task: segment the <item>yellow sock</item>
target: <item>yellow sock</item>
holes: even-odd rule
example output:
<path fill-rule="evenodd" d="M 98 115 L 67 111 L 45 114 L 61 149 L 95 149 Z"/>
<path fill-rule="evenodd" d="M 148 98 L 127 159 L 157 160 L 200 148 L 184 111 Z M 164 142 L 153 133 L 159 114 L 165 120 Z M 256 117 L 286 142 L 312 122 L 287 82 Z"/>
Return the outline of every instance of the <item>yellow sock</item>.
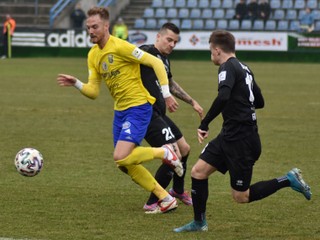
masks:
<path fill-rule="evenodd" d="M 130 165 L 128 166 L 121 166 L 119 167 L 120 169 L 131 177 L 133 181 L 139 185 L 146 190 L 150 192 L 154 192 L 157 185 L 159 185 L 155 179 L 148 170 L 141 165 Z"/>
<path fill-rule="evenodd" d="M 157 181 L 154 189 L 153 192 L 153 194 L 157 196 L 159 200 L 161 200 L 165 198 L 169 193 L 164 189 L 161 186 Z"/>
<path fill-rule="evenodd" d="M 153 150 L 153 154 L 155 159 L 156 158 L 163 159 L 165 154 L 165 152 L 164 148 L 160 147 L 156 148 L 152 148 Z"/>
<path fill-rule="evenodd" d="M 144 162 L 152 160 L 156 158 L 162 159 L 164 156 L 164 149 L 162 148 L 141 147 L 137 147 L 133 149 L 133 151 L 127 157 L 121 160 L 116 161 L 116 163 L 120 166 L 136 165 L 141 163 Z"/>

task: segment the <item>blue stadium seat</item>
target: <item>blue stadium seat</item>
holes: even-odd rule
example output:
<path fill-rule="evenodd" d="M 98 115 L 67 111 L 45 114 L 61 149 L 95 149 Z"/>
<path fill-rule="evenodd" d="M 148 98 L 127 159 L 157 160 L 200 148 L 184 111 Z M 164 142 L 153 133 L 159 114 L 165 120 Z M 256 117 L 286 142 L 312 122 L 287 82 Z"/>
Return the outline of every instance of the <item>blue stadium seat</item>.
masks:
<path fill-rule="evenodd" d="M 187 7 L 190 8 L 194 8 L 198 7 L 198 1 L 196 0 L 187 0 Z"/>
<path fill-rule="evenodd" d="M 317 6 L 318 4 L 317 0 L 308 0 L 307 3 L 307 7 L 312 8 L 310 9 L 315 9 L 319 6 Z"/>
<path fill-rule="evenodd" d="M 228 8 L 226 9 L 230 8 L 233 8 L 233 1 L 231 0 L 222 0 L 222 4 L 221 7 L 224 8 Z"/>
<path fill-rule="evenodd" d="M 224 18 L 227 19 L 233 19 L 233 18 L 235 15 L 235 9 L 231 8 L 230 9 L 226 9 L 226 13 Z"/>
<path fill-rule="evenodd" d="M 302 19 L 300 18 L 305 14 L 305 10 L 303 9 L 299 10 L 298 11 L 298 19 Z"/>
<path fill-rule="evenodd" d="M 199 0 L 198 7 L 201 8 L 208 8 L 209 6 L 209 0 Z"/>
<path fill-rule="evenodd" d="M 242 30 L 251 30 L 252 26 L 252 21 L 247 19 L 245 19 L 241 21 L 240 28 Z"/>
<path fill-rule="evenodd" d="M 136 29 L 141 29 L 145 28 L 145 20 L 140 18 L 136 19 L 135 18 L 134 27 Z"/>
<path fill-rule="evenodd" d="M 143 17 L 146 18 L 153 18 L 155 16 L 154 13 L 154 9 L 152 8 L 147 8 L 144 10 Z"/>
<path fill-rule="evenodd" d="M 193 22 L 193 29 L 198 30 L 200 30 L 204 28 L 204 23 L 203 19 L 195 19 Z"/>
<path fill-rule="evenodd" d="M 170 8 L 174 7 L 174 0 L 164 0 L 163 5 L 163 7 Z"/>
<path fill-rule="evenodd" d="M 157 20 L 153 18 L 148 18 L 146 21 L 145 28 L 149 29 L 153 29 L 157 28 Z"/>
<path fill-rule="evenodd" d="M 215 9 L 213 15 L 213 19 L 220 19 L 224 18 L 224 9 L 218 8 L 220 9 Z"/>
<path fill-rule="evenodd" d="M 180 8 L 185 8 L 186 6 L 186 0 L 176 0 L 175 5 L 175 7 Z"/>
<path fill-rule="evenodd" d="M 295 0 L 294 5 L 294 9 L 304 9 L 306 7 L 305 0 Z"/>
<path fill-rule="evenodd" d="M 240 28 L 240 24 L 239 20 L 235 19 L 231 20 L 230 19 L 228 29 L 233 30 L 238 30 Z"/>
<path fill-rule="evenodd" d="M 276 30 L 276 22 L 277 21 L 273 20 L 270 19 L 266 21 L 265 26 L 265 30 L 272 31 Z"/>
<path fill-rule="evenodd" d="M 300 24 L 299 20 L 292 20 L 291 22 L 290 20 L 289 29 L 291 31 L 299 31 L 300 29 Z"/>
<path fill-rule="evenodd" d="M 190 18 L 194 19 L 197 18 L 201 18 L 201 10 L 198 8 L 193 8 L 192 10 L 191 8 L 190 17 Z"/>
<path fill-rule="evenodd" d="M 202 14 L 202 18 L 207 19 L 214 17 L 213 16 L 212 10 L 210 8 L 208 9 L 203 9 Z"/>
<path fill-rule="evenodd" d="M 192 20 L 188 19 L 183 19 L 181 23 L 181 29 L 183 29 L 188 30 L 192 28 Z"/>
<path fill-rule="evenodd" d="M 220 8 L 221 6 L 221 0 L 211 0 L 210 7 L 211 8 Z"/>
<path fill-rule="evenodd" d="M 214 30 L 216 28 L 216 24 L 215 20 L 209 19 L 208 18 L 205 22 L 205 24 L 204 29 L 209 30 Z"/>
<path fill-rule="evenodd" d="M 314 20 L 320 20 L 320 10 L 319 9 L 316 9 L 312 10 L 312 13 L 314 17 Z"/>
<path fill-rule="evenodd" d="M 167 19 L 163 18 L 161 19 L 159 19 L 157 25 L 158 23 L 158 27 L 156 28 L 161 28 L 163 24 L 167 23 L 169 21 Z"/>
<path fill-rule="evenodd" d="M 161 0 L 153 0 L 151 6 L 151 7 L 155 8 L 164 6 L 163 5 L 163 1 Z"/>
<path fill-rule="evenodd" d="M 288 9 L 293 8 L 293 0 L 283 0 L 282 7 L 284 9 Z"/>
<path fill-rule="evenodd" d="M 167 18 L 177 18 L 178 14 L 177 9 L 175 8 L 171 8 L 167 10 L 167 16 L 166 14 Z"/>
<path fill-rule="evenodd" d="M 265 21 L 261 20 L 257 19 L 259 20 L 255 20 L 252 27 L 253 30 L 264 30 L 264 22 Z"/>
<path fill-rule="evenodd" d="M 170 22 L 174 24 L 178 27 L 180 28 L 180 20 L 178 19 L 172 19 L 168 22 Z"/>
<path fill-rule="evenodd" d="M 278 21 L 277 30 L 280 31 L 288 31 L 289 29 L 289 24 L 288 20 L 280 20 Z"/>
<path fill-rule="evenodd" d="M 189 18 L 189 9 L 185 8 L 180 8 L 178 11 L 178 18 Z"/>
<path fill-rule="evenodd" d="M 165 18 L 166 16 L 166 9 L 164 8 L 156 8 L 154 17 L 159 18 Z"/>
<path fill-rule="evenodd" d="M 285 19 L 286 18 L 288 20 L 296 20 L 297 18 L 297 10 L 293 9 L 288 9 L 286 15 Z"/>
<path fill-rule="evenodd" d="M 315 22 L 315 26 L 314 31 L 319 32 L 320 32 L 320 20 L 319 20 Z"/>
<path fill-rule="evenodd" d="M 281 3 L 280 0 L 271 0 L 270 3 L 271 10 L 272 9 L 279 9 L 281 7 Z"/>
<path fill-rule="evenodd" d="M 217 29 L 221 29 L 224 30 L 228 28 L 228 21 L 224 19 L 219 19 L 217 22 Z"/>
<path fill-rule="evenodd" d="M 278 20 L 284 19 L 285 17 L 285 11 L 282 9 L 277 9 L 274 11 L 273 18 L 273 19 Z"/>

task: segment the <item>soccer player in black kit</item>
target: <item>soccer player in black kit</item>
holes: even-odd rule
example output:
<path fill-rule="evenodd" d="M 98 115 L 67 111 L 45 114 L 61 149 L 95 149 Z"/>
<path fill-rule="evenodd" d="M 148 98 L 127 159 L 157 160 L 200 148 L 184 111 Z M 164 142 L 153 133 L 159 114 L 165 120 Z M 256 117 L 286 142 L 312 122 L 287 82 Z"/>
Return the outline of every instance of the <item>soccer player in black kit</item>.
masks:
<path fill-rule="evenodd" d="M 191 105 L 202 119 L 203 110 L 201 106 L 193 99 L 173 80 L 168 55 L 171 54 L 179 39 L 180 29 L 172 23 L 165 23 L 158 32 L 155 44 L 145 45 L 140 46 L 141 49 L 157 57 L 163 61 L 166 69 L 169 81 L 169 89 L 172 95 L 174 95 L 165 99 L 162 95 L 160 86 L 156 76 L 154 70 L 144 65 L 140 65 L 142 81 L 145 87 L 156 100 L 153 106 L 153 115 L 146 134 L 145 137 L 146 141 L 153 147 L 160 146 L 167 144 L 171 144 L 175 147 L 177 154 L 183 165 L 184 169 L 186 169 L 188 156 L 190 151 L 190 147 L 180 130 L 176 125 L 166 114 L 166 106 L 171 113 L 177 110 L 178 104 L 175 99 L 174 96 Z M 162 187 L 165 188 L 169 185 L 171 180 L 173 179 L 173 187 L 168 191 L 171 195 L 179 199 L 186 205 L 192 205 L 192 200 L 190 196 L 184 189 L 184 181 L 185 173 L 181 178 L 174 173 L 170 167 L 169 168 L 164 164 L 162 164 L 157 171 L 155 178 Z M 158 205 L 158 198 L 152 193 L 143 208 L 148 213 L 160 213 Z"/>
<path fill-rule="evenodd" d="M 261 153 L 261 144 L 258 132 L 257 119 L 255 109 L 264 108 L 264 99 L 251 71 L 248 66 L 242 63 L 236 58 L 235 51 L 235 38 L 231 33 L 221 30 L 215 30 L 211 35 L 209 40 L 211 55 L 211 59 L 214 64 L 219 66 L 218 79 L 218 94 L 208 112 L 202 121 L 198 129 L 198 139 L 201 144 L 208 135 L 210 122 L 214 119 L 221 113 L 223 118 L 223 124 L 221 132 L 205 146 L 191 172 L 192 182 L 192 195 L 194 215 L 194 220 L 187 224 L 179 228 L 174 228 L 174 232 L 207 231 L 208 227 L 206 220 L 206 204 L 208 197 L 208 177 L 213 173 L 218 171 L 224 174 L 229 171 L 232 194 L 234 200 L 238 203 L 248 203 L 262 199 L 274 193 L 281 188 L 290 187 L 294 190 L 302 193 L 307 200 L 311 200 L 311 193 L 310 188 L 303 180 L 299 169 L 295 168 L 291 170 L 284 176 L 266 181 L 261 181 L 251 185 L 253 166 L 258 159 Z"/>

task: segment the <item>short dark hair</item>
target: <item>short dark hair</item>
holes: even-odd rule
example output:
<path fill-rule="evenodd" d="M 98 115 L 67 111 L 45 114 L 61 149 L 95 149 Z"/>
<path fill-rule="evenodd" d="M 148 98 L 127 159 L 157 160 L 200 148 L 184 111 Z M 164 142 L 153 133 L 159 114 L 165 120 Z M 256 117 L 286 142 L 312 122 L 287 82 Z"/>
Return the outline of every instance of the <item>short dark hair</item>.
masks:
<path fill-rule="evenodd" d="M 109 19 L 109 12 L 107 8 L 99 7 L 94 7 L 90 9 L 89 9 L 87 13 L 88 16 L 91 17 L 89 16 L 99 15 L 101 19 L 106 20 L 108 21 Z"/>
<path fill-rule="evenodd" d="M 212 44 L 221 48 L 224 52 L 229 53 L 234 53 L 235 51 L 235 38 L 230 32 L 223 30 L 216 30 L 214 31 L 213 31 L 209 39 L 209 44 Z"/>
<path fill-rule="evenodd" d="M 170 30 L 175 33 L 178 34 L 180 34 L 180 30 L 174 23 L 168 22 L 166 23 L 164 23 L 160 29 L 159 32 L 161 32 L 165 30 Z"/>

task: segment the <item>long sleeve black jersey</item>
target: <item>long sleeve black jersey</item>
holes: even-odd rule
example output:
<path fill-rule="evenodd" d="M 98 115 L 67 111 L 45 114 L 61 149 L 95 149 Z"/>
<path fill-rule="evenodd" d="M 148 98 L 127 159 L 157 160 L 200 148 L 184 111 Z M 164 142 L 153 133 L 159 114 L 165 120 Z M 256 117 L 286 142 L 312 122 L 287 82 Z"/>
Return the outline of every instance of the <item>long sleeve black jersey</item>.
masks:
<path fill-rule="evenodd" d="M 151 95 L 156 98 L 156 101 L 153 106 L 153 110 L 157 112 L 158 114 L 163 115 L 166 113 L 166 106 L 164 98 L 163 98 L 160 84 L 157 78 L 153 69 L 149 67 L 144 65 L 140 65 L 141 76 L 144 87 L 148 90 Z M 143 45 L 139 48 L 161 59 L 164 64 L 167 74 L 169 80 L 169 82 L 172 77 L 172 76 L 170 68 L 170 62 L 168 58 L 160 53 L 156 47 L 153 44 L 149 45 Z"/>
<path fill-rule="evenodd" d="M 199 128 L 203 130 L 208 130 L 209 123 L 222 112 L 223 120 L 223 125 L 221 133 L 226 140 L 237 140 L 251 134 L 252 130 L 257 128 L 257 121 L 255 109 L 264 107 L 264 99 L 259 88 L 254 79 L 254 75 L 247 65 L 243 64 L 236 58 L 232 57 L 220 66 L 218 74 L 218 95 L 214 101 L 210 109 L 201 123 Z"/>

